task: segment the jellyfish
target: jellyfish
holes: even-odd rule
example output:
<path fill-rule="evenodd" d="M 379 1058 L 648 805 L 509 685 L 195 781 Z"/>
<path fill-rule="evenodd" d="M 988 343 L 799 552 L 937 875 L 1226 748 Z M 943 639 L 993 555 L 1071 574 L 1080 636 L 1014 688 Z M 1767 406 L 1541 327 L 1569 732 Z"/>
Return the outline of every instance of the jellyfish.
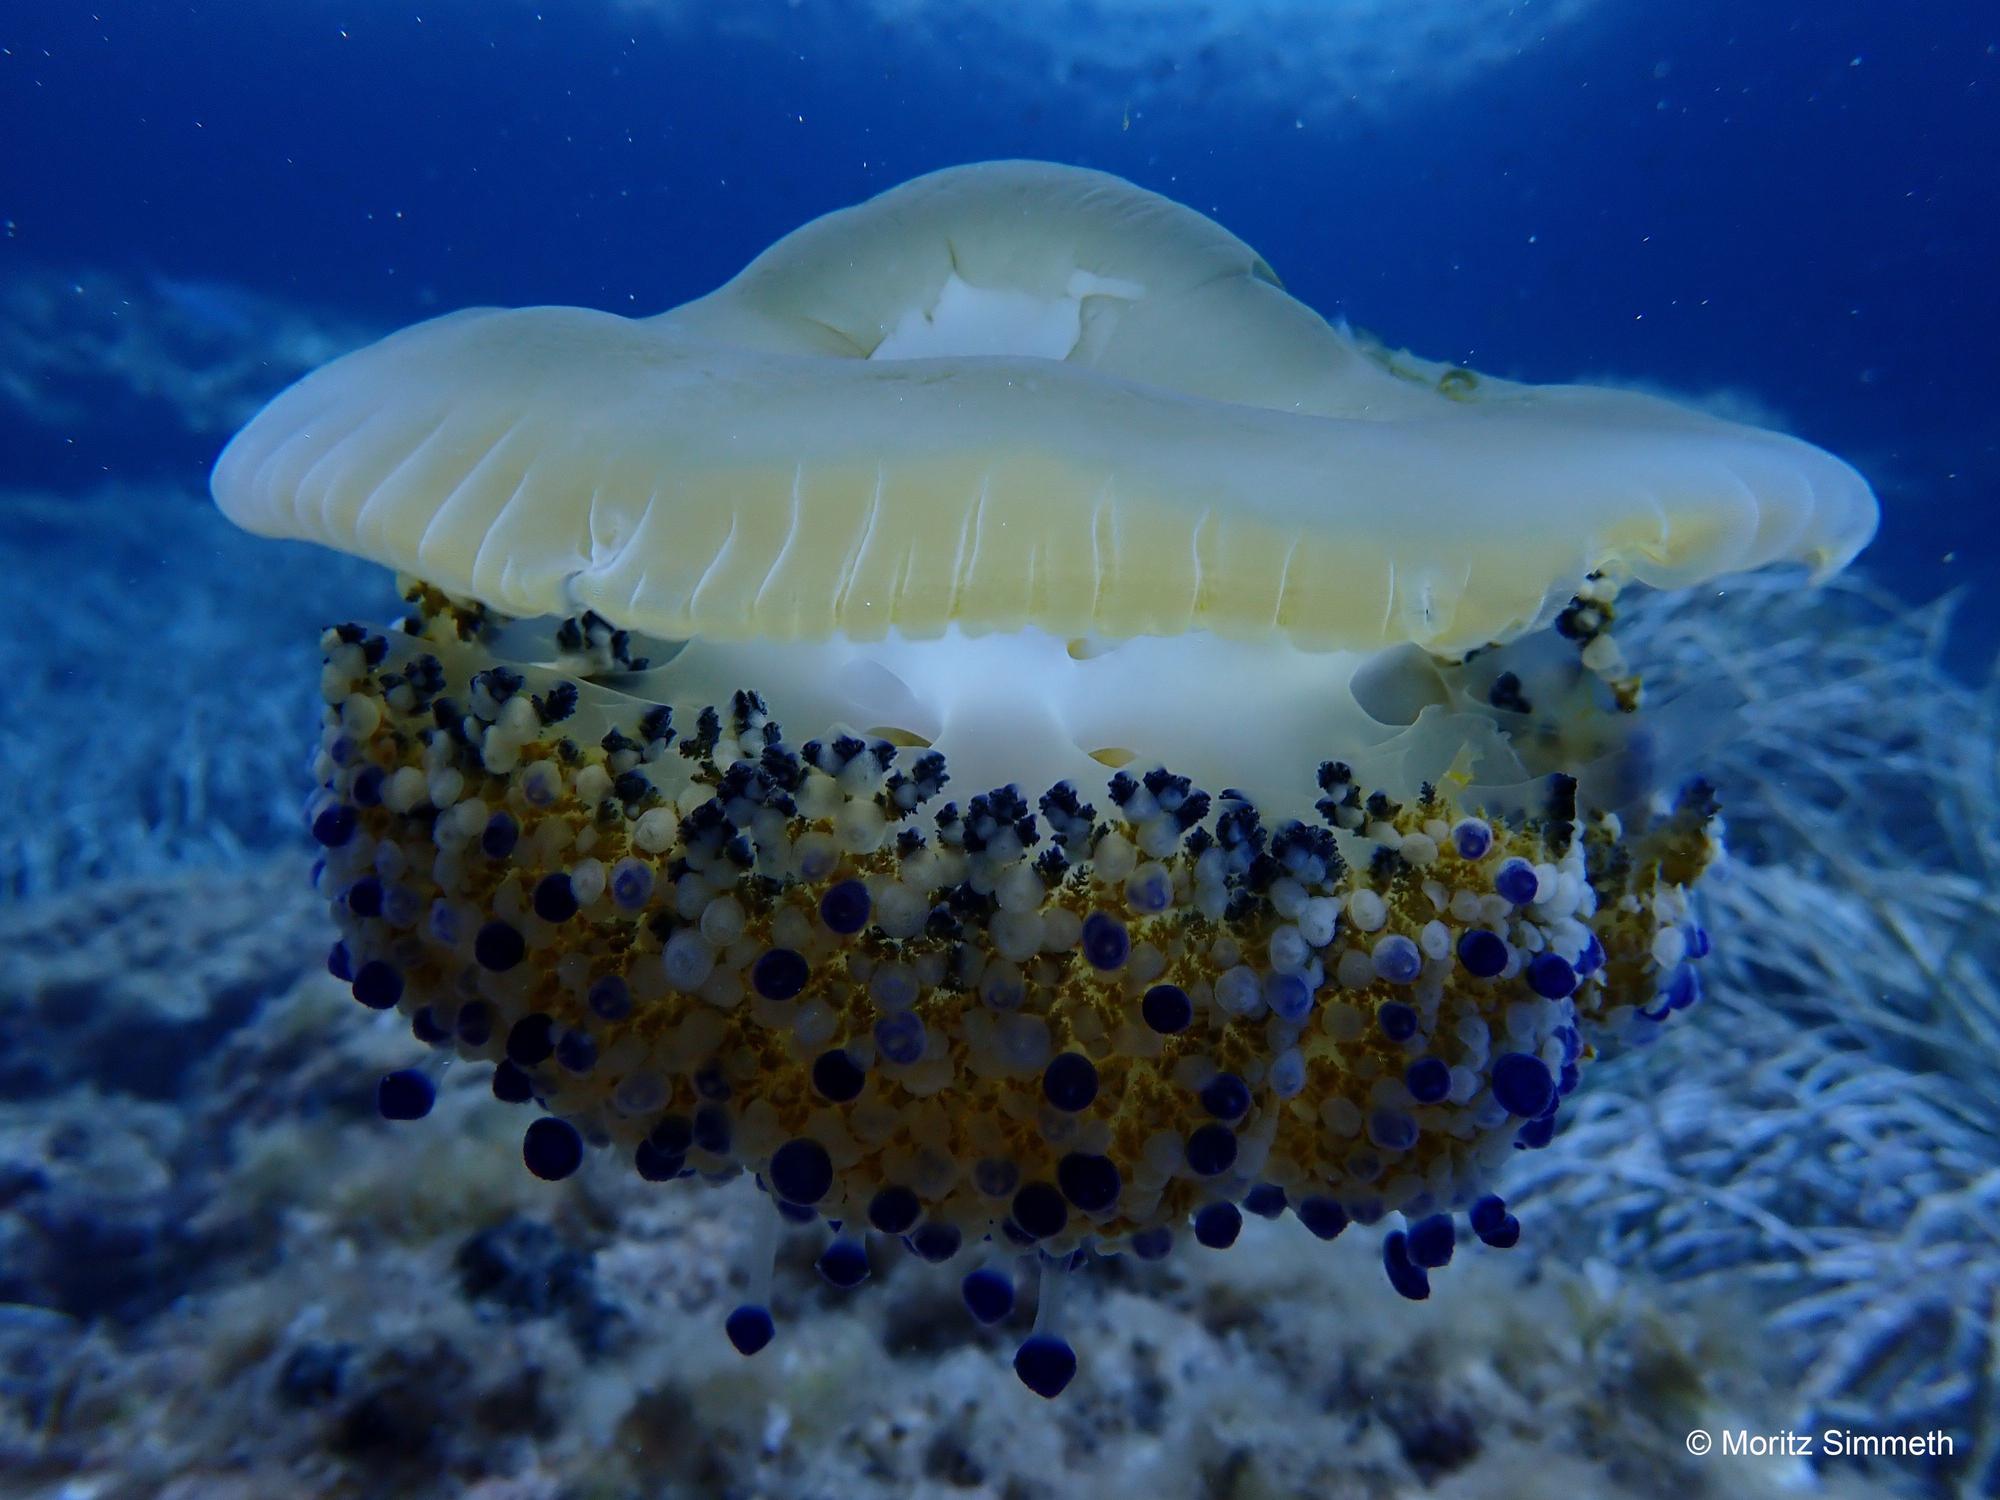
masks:
<path fill-rule="evenodd" d="M 788 1220 L 824 1237 L 819 1274 L 855 1288 L 887 1245 L 957 1268 L 972 1317 L 1008 1320 L 1023 1273 L 1042 1284 L 1014 1369 L 1048 1397 L 1078 1368 L 1061 1315 L 1063 1277 L 1092 1257 L 1228 1248 L 1249 1214 L 1292 1217 L 1320 1239 L 1377 1224 L 1387 1285 L 1418 1301 L 1465 1240 L 1506 1248 L 1523 1232 L 1502 1193 L 1512 1153 L 1547 1145 L 1585 1068 L 1607 1045 L 1642 1042 L 1701 997 L 1697 880 L 1720 853 L 1719 805 L 1698 758 L 1723 713 L 1700 694 L 1654 703 L 1616 636 L 1621 595 L 1786 563 L 1825 576 L 1872 535 L 1876 501 L 1853 469 L 1805 443 L 1626 390 L 1516 384 L 1388 349 L 1293 300 L 1263 259 L 1212 220 L 1111 175 L 1004 161 L 940 171 L 798 228 L 712 294 L 646 319 L 562 306 L 456 312 L 336 360 L 282 393 L 226 447 L 212 479 L 221 510 L 253 533 L 318 542 L 396 570 L 408 614 L 324 633 L 311 876 L 340 929 L 326 963 L 364 1008 L 399 1011 L 432 1058 L 380 1080 L 384 1116 L 422 1118 L 440 1057 L 488 1062 L 495 1098 L 525 1109 L 525 1168 L 558 1181 L 603 1147 L 649 1182 L 749 1177 L 760 1233 L 726 1336 L 747 1356 L 771 1342 L 772 1245 Z"/>

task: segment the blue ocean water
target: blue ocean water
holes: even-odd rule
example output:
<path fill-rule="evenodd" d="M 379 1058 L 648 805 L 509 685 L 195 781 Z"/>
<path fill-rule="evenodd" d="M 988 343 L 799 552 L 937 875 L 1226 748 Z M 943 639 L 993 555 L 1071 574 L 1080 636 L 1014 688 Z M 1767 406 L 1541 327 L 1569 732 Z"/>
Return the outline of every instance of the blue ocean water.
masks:
<path fill-rule="evenodd" d="M 1601 1434 L 1576 1493 L 1757 1495 L 1823 1482 L 1835 1493 L 2000 1494 L 1989 1317 L 2000 1289 L 1996 1232 L 1993 704 L 1975 689 L 2000 643 L 2000 432 L 1989 362 L 2000 327 L 2000 20 L 1966 0 L 1682 0 L 570 0 L 236 0 L 90 5 L 27 2 L 0 12 L 0 560 L 9 583 L 0 761 L 0 1462 L 27 1494 L 294 1493 L 549 1495 L 838 1491 L 832 1480 L 1058 1493 L 1065 1472 L 1118 1483 L 1158 1461 L 1160 1493 L 1326 1493 L 1326 1474 L 1284 1468 L 1294 1449 L 1376 1493 L 1524 1494 Z M 1780 592 L 1739 605 L 1741 726 L 1717 754 L 1755 799 L 1728 808 L 1747 874 L 1719 890 L 1714 997 L 1670 1067 L 1616 1074 L 1521 1180 L 1532 1233 L 1562 1252 L 1516 1322 L 1491 1322 L 1485 1281 L 1451 1307 L 1467 1346 L 1381 1330 L 1379 1256 L 1358 1303 L 1313 1304 L 1290 1247 L 1250 1271 L 1107 1272 L 1163 1313 L 1086 1311 L 1107 1377 L 1064 1418 L 1004 1431 L 965 1414 L 986 1400 L 1013 1422 L 1010 1344 L 958 1345 L 934 1329 L 961 1313 L 886 1268 L 888 1326 L 853 1336 L 822 1297 L 780 1292 L 787 1314 L 851 1364 L 714 1365 L 691 1329 L 736 1282 L 688 1269 L 740 1251 L 699 1211 L 635 1209 L 630 1184 L 537 1198 L 484 1082 L 438 1094 L 463 1157 L 377 1121 L 374 1079 L 411 1061 L 407 1032 L 363 1031 L 321 972 L 331 930 L 302 880 L 316 632 L 334 613 L 377 619 L 394 603 L 379 569 L 231 532 L 210 505 L 207 474 L 228 435 L 306 370 L 392 329 L 465 305 L 571 304 L 645 315 L 708 292 L 798 224 L 939 167 L 1006 156 L 1101 168 L 1200 209 L 1258 248 L 1302 302 L 1418 354 L 1521 380 L 1633 383 L 1792 432 L 1855 463 L 1882 498 L 1882 528 L 1857 574 L 1914 609 L 1954 595 L 1952 626 L 1876 604 L 1816 613 Z M 1959 1455 L 1939 1464 L 1629 1473 L 1624 1459 L 1720 1413 L 1960 1434 Z M 1538 1378 L 1653 1424 L 1562 1426 Z M 1648 627 L 1670 684 L 1708 640 L 1673 614 Z M 1202 1362 L 1291 1427 L 1215 1418 Z M 896 1415 L 863 1410 L 879 1342 Z M 1374 1422 L 1397 1459 L 1377 1474 L 1353 1434 Z M 813 1253 L 792 1251 L 779 1272 L 812 1286 Z M 1182 1456 L 1173 1434 L 1199 1427 L 1217 1451 Z M 1759 702 L 1767 671 L 1806 712 Z M 897 1454 L 870 1422 L 921 1435 Z M 1708 1300 L 1644 1303 L 1685 1283 Z"/>

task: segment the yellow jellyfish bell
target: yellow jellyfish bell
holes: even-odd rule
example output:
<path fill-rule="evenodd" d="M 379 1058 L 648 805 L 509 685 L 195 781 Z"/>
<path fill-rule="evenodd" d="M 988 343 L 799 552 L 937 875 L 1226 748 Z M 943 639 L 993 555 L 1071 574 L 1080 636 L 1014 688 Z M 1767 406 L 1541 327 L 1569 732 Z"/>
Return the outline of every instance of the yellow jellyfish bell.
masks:
<path fill-rule="evenodd" d="M 1697 998 L 1701 932 L 1688 893 L 1716 848 L 1713 793 L 1657 784 L 1676 759 L 1612 633 L 1621 586 L 1675 587 L 1774 563 L 1840 568 L 1873 533 L 1876 502 L 1855 471 L 1809 445 L 1626 391 L 1519 385 L 1376 350 L 1289 297 L 1256 253 L 1203 216 L 1113 177 L 1049 164 L 1001 161 L 938 172 L 800 228 L 711 295 L 647 320 L 570 308 L 463 311 L 332 362 L 280 396 L 227 447 L 213 476 L 217 504 L 250 531 L 321 542 L 404 573 L 413 614 L 391 628 L 328 631 L 314 834 L 341 938 L 329 962 L 366 1006 L 403 1009 L 422 1041 L 495 1064 L 494 1093 L 541 1109 L 523 1138 L 529 1169 L 555 1179 L 607 1144 L 650 1179 L 746 1170 L 789 1216 L 838 1222 L 820 1269 L 841 1286 L 866 1276 L 865 1223 L 936 1262 L 965 1256 L 967 1306 L 990 1321 L 1012 1309 L 1011 1253 L 1061 1268 L 1078 1249 L 1159 1257 L 1183 1234 L 1222 1247 L 1251 1211 L 1291 1210 L 1316 1235 L 1392 1219 L 1383 1264 L 1396 1291 L 1421 1298 L 1459 1233 L 1506 1246 L 1521 1230 L 1495 1189 L 1513 1150 L 1545 1144 L 1598 1038 L 1645 1035 Z M 1076 1369 L 1048 1298 L 1015 1368 L 1048 1396 Z M 727 1333 L 748 1354 L 772 1337 L 762 1269 Z M 423 1114 L 429 1089 L 415 1072 L 383 1080 L 385 1114 Z"/>

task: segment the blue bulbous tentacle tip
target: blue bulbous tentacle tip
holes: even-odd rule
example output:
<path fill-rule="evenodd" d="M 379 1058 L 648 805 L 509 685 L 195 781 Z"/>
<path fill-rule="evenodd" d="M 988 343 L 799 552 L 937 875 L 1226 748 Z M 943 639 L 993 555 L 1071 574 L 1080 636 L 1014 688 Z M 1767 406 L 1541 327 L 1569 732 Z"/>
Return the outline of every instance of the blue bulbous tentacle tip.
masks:
<path fill-rule="evenodd" d="M 1282 1187 L 1268 1183 L 1259 1183 L 1250 1188 L 1241 1201 L 1243 1211 L 1268 1219 L 1274 1219 L 1282 1215 L 1288 1205 L 1287 1195 Z"/>
<path fill-rule="evenodd" d="M 1294 1209 L 1295 1216 L 1317 1239 L 1330 1242 L 1344 1232 L 1350 1221 L 1349 1216 L 1342 1205 L 1333 1198 L 1316 1195 L 1310 1195 L 1301 1199 Z"/>
<path fill-rule="evenodd" d="M 981 1268 L 968 1274 L 961 1283 L 961 1294 L 967 1310 L 976 1321 L 985 1326 L 991 1326 L 1002 1321 L 1012 1313 L 1016 1300 L 1015 1284 L 1005 1273 L 989 1268 Z"/>
<path fill-rule="evenodd" d="M 756 1355 L 771 1342 L 775 1334 L 775 1326 L 771 1313 L 762 1305 L 746 1304 L 734 1309 L 725 1321 L 725 1333 L 739 1354 L 747 1357 Z"/>
<path fill-rule="evenodd" d="M 824 1280 L 838 1289 L 849 1290 L 865 1282 L 871 1272 L 864 1243 L 858 1239 L 841 1236 L 832 1240 L 818 1258 L 815 1266 Z"/>
<path fill-rule="evenodd" d="M 1194 1231 L 1197 1242 L 1207 1248 L 1219 1250 L 1227 1249 L 1234 1245 L 1241 1232 L 1243 1221 L 1242 1214 L 1235 1204 L 1227 1202 L 1216 1202 L 1204 1206 L 1194 1215 Z"/>
<path fill-rule="evenodd" d="M 1171 1253 L 1174 1241 L 1173 1232 L 1170 1227 L 1162 1225 L 1140 1230 L 1131 1237 L 1130 1246 L 1133 1255 L 1141 1261 L 1156 1262 L 1164 1259 Z"/>
<path fill-rule="evenodd" d="M 1410 1258 L 1407 1235 L 1402 1231 L 1395 1231 L 1386 1236 L 1383 1245 L 1383 1261 L 1386 1274 L 1394 1290 L 1407 1300 L 1420 1301 L 1430 1296 L 1430 1282 L 1427 1272 Z"/>
<path fill-rule="evenodd" d="M 414 1069 L 401 1069 L 383 1076 L 377 1084 L 376 1103 L 379 1114 L 388 1121 L 412 1121 L 426 1117 L 431 1112 L 435 1098 L 435 1087 L 424 1073 Z"/>
<path fill-rule="evenodd" d="M 1052 1399 L 1062 1393 L 1073 1379 L 1077 1370 L 1077 1357 L 1071 1345 L 1063 1338 L 1035 1333 L 1018 1347 L 1013 1364 L 1017 1376 L 1026 1387 L 1043 1399 Z"/>
<path fill-rule="evenodd" d="M 1411 1264 L 1426 1270 L 1439 1269 L 1450 1262 L 1455 1244 L 1455 1225 L 1450 1214 L 1438 1213 L 1422 1218 L 1410 1226 L 1407 1232 L 1405 1252 Z"/>

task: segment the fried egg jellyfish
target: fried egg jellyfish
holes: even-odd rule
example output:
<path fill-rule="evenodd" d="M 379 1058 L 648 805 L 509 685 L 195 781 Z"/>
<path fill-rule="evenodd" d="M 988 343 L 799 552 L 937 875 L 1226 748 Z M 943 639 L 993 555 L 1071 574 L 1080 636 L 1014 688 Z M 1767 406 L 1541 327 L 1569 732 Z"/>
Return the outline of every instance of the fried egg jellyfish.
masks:
<path fill-rule="evenodd" d="M 1098 172 L 1003 161 L 938 172 L 800 228 L 710 296 L 640 321 L 574 308 L 461 311 L 328 364 L 274 400 L 222 454 L 213 493 L 238 525 L 366 556 L 403 573 L 409 618 L 326 632 L 315 878 L 342 930 L 328 963 L 364 1006 L 399 1009 L 437 1053 L 493 1062 L 497 1097 L 539 1107 L 522 1142 L 528 1168 L 556 1180 L 607 1145 L 649 1180 L 750 1173 L 769 1200 L 760 1260 L 726 1333 L 746 1355 L 770 1341 L 770 1247 L 782 1218 L 820 1226 L 822 1275 L 842 1287 L 867 1278 L 870 1230 L 963 1271 L 967 1308 L 986 1323 L 1011 1317 L 1020 1265 L 1038 1267 L 1044 1289 L 1015 1369 L 1043 1396 L 1073 1377 L 1057 1286 L 1082 1251 L 1159 1258 L 1181 1238 L 1226 1248 L 1247 1212 L 1291 1213 L 1322 1238 L 1378 1221 L 1392 1287 L 1420 1299 L 1462 1234 L 1506 1246 L 1521 1234 L 1498 1189 L 1511 1152 L 1543 1146 L 1601 1040 L 1645 1037 L 1700 996 L 1691 886 L 1718 851 L 1717 806 L 1690 763 L 1716 704 L 1649 705 L 1613 634 L 1620 592 L 1789 562 L 1835 571 L 1872 535 L 1876 502 L 1855 471 L 1808 445 L 1625 391 L 1509 384 L 1371 346 L 1291 299 L 1252 250 L 1196 212 Z M 415 1067 L 381 1081 L 384 1115 L 427 1113 L 431 1076 Z"/>

